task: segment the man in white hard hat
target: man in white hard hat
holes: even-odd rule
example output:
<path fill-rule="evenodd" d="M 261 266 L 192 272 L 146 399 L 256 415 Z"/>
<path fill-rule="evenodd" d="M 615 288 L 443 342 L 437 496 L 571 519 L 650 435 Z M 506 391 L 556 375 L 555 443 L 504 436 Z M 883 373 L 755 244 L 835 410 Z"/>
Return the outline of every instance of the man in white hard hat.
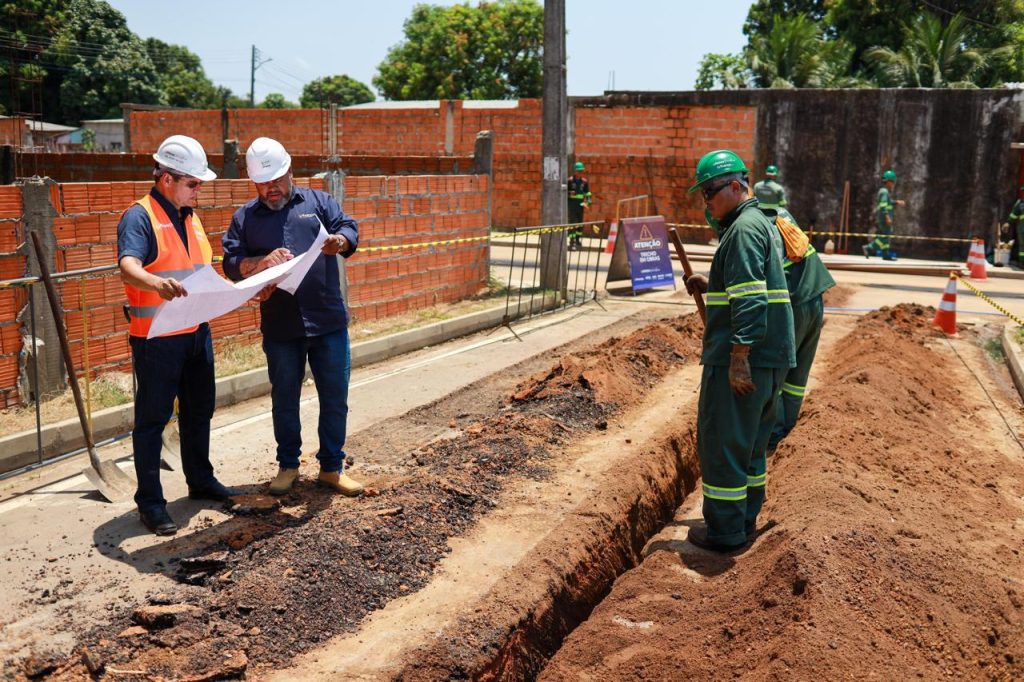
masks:
<path fill-rule="evenodd" d="M 320 467 L 317 483 L 349 496 L 361 495 L 364 487 L 345 473 L 344 466 L 348 408 L 347 401 L 350 373 L 350 359 L 347 312 L 340 291 L 337 256 L 350 257 L 358 246 L 358 227 L 356 221 L 344 213 L 335 199 L 325 192 L 295 186 L 291 170 L 291 157 L 279 142 L 263 137 L 253 140 L 246 153 L 247 173 L 256 186 L 258 196 L 237 210 L 223 239 L 224 272 L 236 282 L 305 252 L 317 237 L 321 222 L 330 235 L 322 251 L 294 295 L 269 287 L 261 293 L 261 329 L 272 389 L 272 414 L 279 470 L 269 487 L 272 494 L 281 495 L 291 490 L 298 477 L 301 450 L 300 395 L 307 360 L 319 395 L 319 449 L 316 454 Z"/>
<path fill-rule="evenodd" d="M 147 340 L 153 316 L 164 301 L 188 294 L 179 281 L 196 270 L 211 266 L 211 247 L 195 209 L 201 185 L 217 176 L 208 168 L 206 153 L 196 139 L 176 134 L 166 139 L 154 155 L 154 188 L 125 211 L 118 225 L 118 261 L 129 304 L 130 321 L 129 337 L 138 385 L 134 407 L 133 454 L 138 484 L 135 499 L 143 524 L 157 535 L 173 535 L 178 527 L 168 513 L 160 481 L 161 435 L 173 412 L 174 399 L 178 399 L 181 457 L 190 498 L 223 501 L 236 493 L 216 480 L 209 456 L 210 425 L 215 403 L 215 382 L 211 333 L 207 323 Z"/>

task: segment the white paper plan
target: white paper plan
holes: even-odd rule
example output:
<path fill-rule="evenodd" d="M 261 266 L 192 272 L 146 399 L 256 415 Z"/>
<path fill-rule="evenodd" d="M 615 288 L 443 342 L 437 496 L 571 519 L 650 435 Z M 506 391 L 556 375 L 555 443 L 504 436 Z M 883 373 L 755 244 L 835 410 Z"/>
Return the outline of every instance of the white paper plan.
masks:
<path fill-rule="evenodd" d="M 291 294 L 295 292 L 321 252 L 322 247 L 329 235 L 321 223 L 319 233 L 311 246 L 304 254 L 260 272 L 237 283 L 222 278 L 213 267 L 204 267 L 185 278 L 181 283 L 189 295 L 175 298 L 162 304 L 154 317 L 147 338 L 163 335 L 200 324 L 232 311 L 244 304 L 267 285 L 274 284 Z"/>

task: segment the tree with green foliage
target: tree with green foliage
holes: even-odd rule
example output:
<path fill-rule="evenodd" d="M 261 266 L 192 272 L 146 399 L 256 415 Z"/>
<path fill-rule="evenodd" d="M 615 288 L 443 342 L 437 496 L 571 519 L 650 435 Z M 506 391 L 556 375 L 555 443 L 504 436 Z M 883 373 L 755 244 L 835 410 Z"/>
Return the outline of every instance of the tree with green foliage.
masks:
<path fill-rule="evenodd" d="M 293 102 L 288 101 L 282 93 L 268 93 L 259 105 L 259 108 L 270 109 L 292 109 L 297 108 L 298 105 Z"/>
<path fill-rule="evenodd" d="M 728 54 L 706 53 L 699 66 L 695 86 L 695 90 L 728 89 L 736 89 L 749 87 L 752 76 L 746 59 L 743 54 Z"/>
<path fill-rule="evenodd" d="M 740 55 L 705 55 L 699 68 L 697 88 L 736 87 L 745 75 L 755 87 L 853 87 L 894 86 L 946 87 L 955 84 L 961 86 L 996 87 L 1004 82 L 1024 80 L 1024 2 L 1020 0 L 930 0 L 925 8 L 916 0 L 756 0 L 751 6 L 743 30 L 749 40 Z M 741 61 L 746 63 L 750 74 L 743 73 Z"/>
<path fill-rule="evenodd" d="M 205 109 L 221 107 L 221 101 L 216 88 L 206 75 L 199 57 L 183 46 L 170 44 L 155 38 L 147 38 L 144 42 L 145 50 L 158 73 L 161 96 L 161 103 L 172 106 Z"/>
<path fill-rule="evenodd" d="M 333 104 L 340 106 L 347 106 L 374 101 L 375 97 L 371 89 L 365 84 L 345 74 L 315 79 L 304 86 L 299 101 L 300 105 L 304 108 L 326 108 Z"/>
<path fill-rule="evenodd" d="M 54 111 L 59 103 L 60 78 L 54 75 L 45 50 L 64 21 L 68 0 L 19 0 L 0 2 L 0 52 L 2 59 L 0 70 L 3 85 L 0 89 L 0 113 L 18 111 L 35 112 L 41 99 L 44 113 Z M 10 80 L 12 64 L 14 77 Z"/>
<path fill-rule="evenodd" d="M 160 78 L 141 40 L 128 29 L 123 15 L 101 0 L 71 0 L 66 11 L 66 19 L 53 40 L 48 52 L 56 66 L 64 72 L 60 88 L 60 111 L 64 120 L 71 121 L 93 118 L 115 118 L 121 116 L 121 102 L 161 104 Z"/>
<path fill-rule="evenodd" d="M 963 15 L 957 14 L 945 26 L 934 14 L 922 13 L 912 23 L 904 25 L 905 38 L 899 51 L 888 47 L 876 46 L 866 51 L 864 56 L 867 63 L 875 67 L 881 85 L 893 87 L 977 87 L 975 80 L 985 66 L 990 50 L 972 47 L 970 36 L 970 26 Z"/>
<path fill-rule="evenodd" d="M 502 99 L 540 97 L 542 92 L 543 6 L 536 0 L 495 0 L 480 2 L 475 8 L 466 3 L 446 7 L 423 4 L 416 5 L 404 25 L 405 40 L 390 49 L 372 82 L 384 97 L 391 100 L 442 99 Z"/>

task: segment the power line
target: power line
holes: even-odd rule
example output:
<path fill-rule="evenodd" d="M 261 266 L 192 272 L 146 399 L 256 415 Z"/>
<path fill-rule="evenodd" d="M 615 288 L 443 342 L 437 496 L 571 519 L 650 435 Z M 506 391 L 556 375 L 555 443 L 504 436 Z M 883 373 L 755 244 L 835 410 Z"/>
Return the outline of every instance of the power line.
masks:
<path fill-rule="evenodd" d="M 926 0 L 921 0 L 922 4 L 935 10 L 950 16 L 956 16 L 957 14 L 961 14 L 962 18 L 967 21 L 973 23 L 992 29 L 999 29 L 1000 27 L 973 18 L 965 14 L 958 12 L 953 12 L 943 7 L 934 4 Z"/>

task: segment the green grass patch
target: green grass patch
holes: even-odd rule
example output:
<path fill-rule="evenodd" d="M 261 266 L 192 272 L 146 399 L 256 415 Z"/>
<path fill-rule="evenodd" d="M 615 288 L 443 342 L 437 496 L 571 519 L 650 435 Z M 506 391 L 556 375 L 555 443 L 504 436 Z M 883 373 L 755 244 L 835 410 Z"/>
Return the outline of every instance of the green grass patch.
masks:
<path fill-rule="evenodd" d="M 988 355 L 993 361 L 1001 363 L 1005 361 L 1005 356 L 1000 337 L 997 337 L 986 340 L 983 346 Z"/>

